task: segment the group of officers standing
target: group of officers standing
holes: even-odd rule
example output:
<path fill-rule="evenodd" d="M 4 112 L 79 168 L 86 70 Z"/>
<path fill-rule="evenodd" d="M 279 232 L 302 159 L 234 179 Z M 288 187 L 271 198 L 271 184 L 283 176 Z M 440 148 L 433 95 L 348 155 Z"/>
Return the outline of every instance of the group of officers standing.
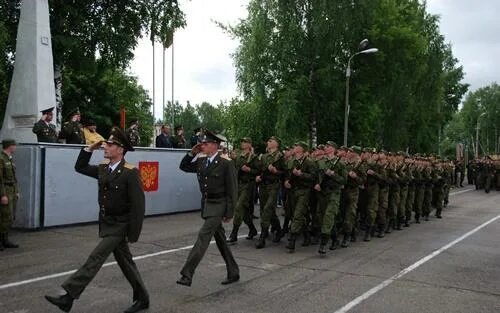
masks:
<path fill-rule="evenodd" d="M 356 241 L 360 232 L 364 232 L 363 241 L 370 241 L 373 236 L 384 237 L 387 233 L 409 227 L 411 222 L 420 223 L 422 219 L 427 220 L 435 207 L 435 217 L 442 218 L 442 209 L 447 206 L 452 177 L 454 173 L 453 163 L 434 156 L 415 155 L 411 156 L 403 152 L 395 153 L 369 148 L 337 146 L 334 142 L 330 141 L 310 151 L 306 143 L 298 142 L 290 148 L 280 149 L 280 139 L 274 136 L 268 139 L 266 153 L 257 156 L 253 151 L 251 138 L 241 138 L 239 151 L 231 154 L 238 172 L 238 199 L 235 211 L 232 231 L 228 239 L 228 243 L 236 243 L 239 229 L 243 221 L 250 227 L 247 239 L 252 240 L 257 234 L 257 230 L 253 223 L 249 200 L 257 183 L 261 212 L 261 233 L 255 248 L 259 249 L 264 248 L 268 238 L 277 243 L 289 232 L 287 247 L 290 252 L 295 251 L 297 238 L 302 234 L 303 240 L 302 246 L 320 243 L 319 254 L 324 255 L 329 242 L 331 251 L 341 247 L 348 247 L 350 243 Z M 276 213 L 277 200 L 280 191 L 284 197 L 285 218 L 282 225 Z"/>

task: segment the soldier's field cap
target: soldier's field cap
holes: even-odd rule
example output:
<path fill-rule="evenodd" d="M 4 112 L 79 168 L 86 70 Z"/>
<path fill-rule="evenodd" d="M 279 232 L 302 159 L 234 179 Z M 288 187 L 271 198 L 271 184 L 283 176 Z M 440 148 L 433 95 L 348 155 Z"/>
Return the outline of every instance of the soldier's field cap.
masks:
<path fill-rule="evenodd" d="M 203 138 L 201 142 L 204 143 L 219 143 L 227 141 L 225 140 L 227 139 L 223 136 L 219 134 L 216 134 L 209 130 L 205 130 Z"/>
<path fill-rule="evenodd" d="M 73 117 L 75 115 L 79 115 L 81 114 L 79 108 L 77 108 L 79 107 L 75 108 L 70 111 L 69 112 L 67 116 L 69 118 Z"/>
<path fill-rule="evenodd" d="M 242 138 L 241 138 L 240 142 L 244 142 L 252 144 L 252 139 L 249 137 L 244 137 Z"/>
<path fill-rule="evenodd" d="M 336 149 L 338 148 L 338 145 L 333 141 L 327 141 L 325 145 L 326 146 L 330 146 Z"/>
<path fill-rule="evenodd" d="M 7 149 L 8 147 L 17 145 L 16 141 L 13 139 L 5 139 L 3 140 L 2 141 L 2 145 L 3 149 Z"/>
<path fill-rule="evenodd" d="M 116 127 L 113 127 L 111 131 L 110 136 L 106 141 L 106 143 L 111 144 L 117 145 L 123 148 L 127 151 L 134 151 L 134 149 L 124 132 L 120 128 Z"/>
<path fill-rule="evenodd" d="M 52 113 L 54 109 L 54 107 L 50 107 L 50 108 L 45 109 L 40 112 L 43 114 L 45 114 Z"/>
<path fill-rule="evenodd" d="M 381 149 L 381 151 L 380 149 L 378 153 L 381 154 L 387 154 L 387 151 L 383 149 Z"/>
<path fill-rule="evenodd" d="M 275 136 L 272 136 L 268 138 L 268 140 L 272 140 L 276 141 L 280 146 L 281 142 L 281 139 L 279 137 Z"/>
<path fill-rule="evenodd" d="M 300 141 L 296 143 L 295 142 L 294 146 L 298 146 L 302 147 L 305 151 L 307 151 L 309 147 L 307 143 L 303 141 Z"/>
<path fill-rule="evenodd" d="M 361 147 L 357 146 L 352 146 L 351 149 L 352 151 L 358 154 L 361 154 L 362 152 L 362 151 Z"/>

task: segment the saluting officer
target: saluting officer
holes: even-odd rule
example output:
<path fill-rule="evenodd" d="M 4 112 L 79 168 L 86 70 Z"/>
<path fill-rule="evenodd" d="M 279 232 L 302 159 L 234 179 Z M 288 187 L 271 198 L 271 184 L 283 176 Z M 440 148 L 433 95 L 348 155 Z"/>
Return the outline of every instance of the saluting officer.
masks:
<path fill-rule="evenodd" d="M 42 115 L 41 119 L 35 123 L 32 129 L 32 132 L 37 135 L 37 142 L 55 143 L 59 142 L 58 141 L 58 137 L 55 125 L 50 122 L 53 120 L 53 113 L 54 107 L 52 107 L 41 111 Z"/>
<path fill-rule="evenodd" d="M 58 297 L 45 296 L 47 300 L 65 312 L 69 312 L 75 299 L 78 299 L 86 287 L 95 276 L 111 253 L 113 253 L 114 257 L 123 273 L 133 288 L 133 305 L 124 312 L 131 313 L 140 311 L 149 307 L 149 296 L 129 249 L 128 242 L 133 243 L 139 239 L 142 227 L 145 209 L 145 198 L 138 169 L 124 160 L 124 156 L 127 151 L 135 151 L 121 129 L 114 127 L 108 140 L 103 144 L 104 150 L 104 156 L 107 160 L 99 165 L 89 165 L 93 150 L 99 148 L 102 143 L 98 142 L 82 150 L 79 155 L 74 170 L 84 175 L 98 179 L 99 191 L 98 197 L 100 210 L 99 215 L 99 235 L 102 239 L 82 267 L 62 284 L 62 287 L 67 293 Z"/>
<path fill-rule="evenodd" d="M 200 190 L 202 194 L 201 213 L 204 223 L 199 232 L 197 240 L 189 255 L 181 272 L 182 277 L 176 282 L 181 285 L 191 286 L 193 275 L 197 267 L 209 246 L 210 240 L 214 237 L 218 248 L 226 264 L 227 270 L 227 278 L 221 284 L 226 285 L 239 281 L 239 268 L 226 241 L 225 232 L 221 222 L 228 223 L 232 218 L 238 195 L 237 175 L 234 163 L 229 159 L 223 158 L 218 152 L 219 144 L 226 139 L 207 130 L 200 144 L 195 145 L 192 149 L 181 161 L 180 169 L 186 172 L 197 173 Z"/>
<path fill-rule="evenodd" d="M 82 124 L 80 123 L 81 119 L 81 114 L 78 108 L 74 108 L 76 109 L 71 110 L 68 116 L 68 120 L 64 123 L 59 135 L 59 139 L 64 140 L 66 144 L 85 144 L 85 141 Z"/>

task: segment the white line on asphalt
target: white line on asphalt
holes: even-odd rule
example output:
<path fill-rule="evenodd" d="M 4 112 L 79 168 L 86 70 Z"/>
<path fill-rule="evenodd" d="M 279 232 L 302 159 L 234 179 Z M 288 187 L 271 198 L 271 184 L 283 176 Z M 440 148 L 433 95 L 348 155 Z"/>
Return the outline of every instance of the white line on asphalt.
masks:
<path fill-rule="evenodd" d="M 68 271 L 49 275 L 37 277 L 32 279 L 24 280 L 16 282 L 0 285 L 0 290 L 2 290 L 20 286 L 37 282 L 50 279 L 71 275 L 77 271 L 76 269 Z M 140 260 L 166 254 L 169 254 L 177 252 L 192 249 L 193 245 L 183 247 L 174 249 L 165 250 L 149 254 L 134 257 L 133 260 Z M 456 195 L 462 193 L 473 190 L 474 189 L 467 189 L 461 191 L 450 193 L 450 196 Z M 108 267 L 116 264 L 116 262 L 108 262 L 103 265 L 103 267 Z M 216 243 L 215 241 L 211 241 L 210 244 Z M 240 236 L 237 238 L 242 238 L 247 236 Z"/>
<path fill-rule="evenodd" d="M 388 286 L 394 282 L 398 279 L 404 276 L 435 257 L 477 232 L 483 228 L 499 219 L 500 219 L 500 214 L 470 231 L 439 249 L 426 256 L 403 270 L 397 274 L 384 281 L 353 300 L 347 304 L 333 313 L 345 313 L 349 311 L 381 290 Z"/>

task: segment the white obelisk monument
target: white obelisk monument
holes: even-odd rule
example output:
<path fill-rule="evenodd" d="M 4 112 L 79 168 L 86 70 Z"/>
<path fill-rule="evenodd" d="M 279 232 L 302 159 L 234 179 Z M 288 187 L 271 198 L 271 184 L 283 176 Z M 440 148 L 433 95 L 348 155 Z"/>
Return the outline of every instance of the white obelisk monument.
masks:
<path fill-rule="evenodd" d="M 52 49 L 50 29 L 48 0 L 23 0 L 22 4 L 17 36 L 16 51 L 13 75 L 3 124 L 0 134 L 0 139 L 11 138 L 23 143 L 33 143 L 38 141 L 32 131 L 33 124 L 41 117 L 40 111 L 56 105 Z"/>

